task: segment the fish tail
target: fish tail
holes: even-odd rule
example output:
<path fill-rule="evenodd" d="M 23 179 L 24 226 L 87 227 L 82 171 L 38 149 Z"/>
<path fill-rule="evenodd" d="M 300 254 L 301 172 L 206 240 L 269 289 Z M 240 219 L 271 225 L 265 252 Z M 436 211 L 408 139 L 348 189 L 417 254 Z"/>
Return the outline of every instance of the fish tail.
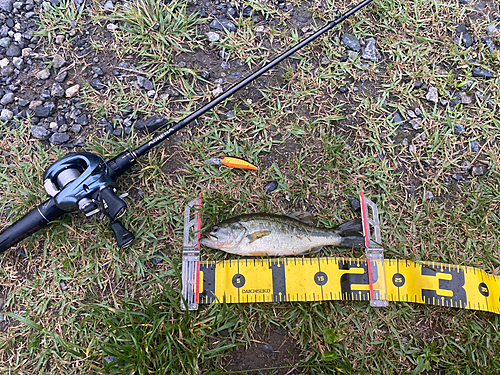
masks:
<path fill-rule="evenodd" d="M 362 227 L 362 219 L 355 219 L 339 225 L 335 228 L 336 232 L 341 236 L 341 242 L 339 246 L 343 247 L 354 248 L 363 248 L 365 243 Z"/>

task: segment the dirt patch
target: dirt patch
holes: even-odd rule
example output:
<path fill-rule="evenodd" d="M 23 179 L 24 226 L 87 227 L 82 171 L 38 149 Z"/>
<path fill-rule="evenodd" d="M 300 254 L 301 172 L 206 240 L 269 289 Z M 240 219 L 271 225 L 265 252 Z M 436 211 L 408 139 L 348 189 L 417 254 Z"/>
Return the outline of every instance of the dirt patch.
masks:
<path fill-rule="evenodd" d="M 273 330 L 265 332 L 257 332 L 254 336 L 252 341 L 249 345 L 236 347 L 227 359 L 228 364 L 225 370 L 243 374 L 250 371 L 256 374 L 267 374 L 282 375 L 296 373 L 297 366 L 301 359 L 301 353 L 297 346 L 295 341 L 288 335 L 285 329 L 281 328 L 277 328 Z"/>

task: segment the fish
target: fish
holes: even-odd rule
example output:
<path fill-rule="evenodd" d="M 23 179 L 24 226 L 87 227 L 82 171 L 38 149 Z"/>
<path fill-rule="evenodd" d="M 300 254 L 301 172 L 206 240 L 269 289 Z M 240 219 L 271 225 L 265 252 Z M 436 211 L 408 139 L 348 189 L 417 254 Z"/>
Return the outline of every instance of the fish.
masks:
<path fill-rule="evenodd" d="M 237 216 L 226 220 L 212 227 L 210 232 L 202 232 L 200 242 L 204 246 L 242 256 L 289 256 L 310 254 L 319 251 L 324 246 L 334 246 L 352 248 L 362 248 L 365 242 L 362 232 L 362 219 L 354 219 L 333 228 L 319 228 L 301 218 L 297 215 L 283 215 L 268 213 L 255 213 Z"/>

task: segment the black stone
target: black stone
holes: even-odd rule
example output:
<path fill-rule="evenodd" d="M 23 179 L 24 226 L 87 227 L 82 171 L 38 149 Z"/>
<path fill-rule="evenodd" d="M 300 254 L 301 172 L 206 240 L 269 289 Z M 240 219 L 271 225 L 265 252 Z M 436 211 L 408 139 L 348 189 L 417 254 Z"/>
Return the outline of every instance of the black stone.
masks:
<path fill-rule="evenodd" d="M 350 34 L 344 34 L 341 40 L 344 45 L 350 49 L 354 51 L 358 52 L 361 50 L 361 46 L 359 40 L 354 35 Z"/>
<path fill-rule="evenodd" d="M 98 78 L 94 78 L 96 79 L 91 80 L 90 84 L 91 86 L 92 87 L 97 90 L 101 90 L 105 88 L 106 88 L 106 84 L 105 86 Z"/>
<path fill-rule="evenodd" d="M 19 119 L 23 119 L 27 118 L 27 113 L 25 109 L 24 109 L 20 111 L 15 117 Z"/>
<path fill-rule="evenodd" d="M 278 183 L 276 181 L 272 181 L 268 183 L 267 183 L 264 188 L 265 192 L 268 194 L 274 191 L 278 187 Z"/>
<path fill-rule="evenodd" d="M 242 14 L 245 17 L 252 17 L 255 13 L 255 12 L 252 7 L 248 6 L 243 9 Z"/>
<path fill-rule="evenodd" d="M 481 39 L 482 42 L 487 46 L 490 53 L 493 53 L 495 50 L 495 44 L 492 39 L 491 37 L 487 36 L 482 36 Z"/>
<path fill-rule="evenodd" d="M 56 117 L 56 122 L 58 126 L 58 127 L 66 124 L 66 119 L 64 115 L 60 114 Z"/>
<path fill-rule="evenodd" d="M 31 102 L 28 100 L 20 98 L 18 101 L 18 105 L 23 107 L 29 104 Z"/>
<path fill-rule="evenodd" d="M 471 168 L 470 171 L 473 176 L 481 176 L 487 173 L 488 167 L 485 165 L 476 165 Z"/>
<path fill-rule="evenodd" d="M 154 86 L 152 82 L 148 79 L 144 77 L 140 76 L 138 76 L 137 79 L 137 81 L 140 87 L 144 88 L 145 90 L 149 91 L 154 89 Z"/>
<path fill-rule="evenodd" d="M 41 96 L 43 100 L 49 99 L 51 98 L 51 94 L 50 90 L 46 89 L 43 89 L 45 90 L 42 90 Z"/>
<path fill-rule="evenodd" d="M 480 151 L 480 146 L 479 142 L 475 141 L 471 141 L 470 143 L 470 147 L 472 152 L 477 153 Z"/>
<path fill-rule="evenodd" d="M 455 134 L 460 135 L 464 133 L 465 131 L 465 129 L 463 125 L 459 124 L 455 124 L 454 126 L 454 130 Z"/>
<path fill-rule="evenodd" d="M 402 124 L 404 121 L 399 112 L 395 112 L 393 116 L 393 120 L 395 124 Z"/>
<path fill-rule="evenodd" d="M 449 105 L 450 105 L 451 108 L 455 108 L 456 107 L 461 103 L 461 99 L 457 97 L 453 97 L 450 101 Z"/>
<path fill-rule="evenodd" d="M 213 20 L 210 25 L 210 28 L 223 31 L 231 31 L 236 32 L 237 28 L 231 21 L 224 16 L 219 16 Z"/>
<path fill-rule="evenodd" d="M 275 355 L 273 346 L 268 344 L 264 344 L 261 348 L 262 351 L 273 356 Z"/>
<path fill-rule="evenodd" d="M 461 23 L 457 26 L 456 31 L 457 35 L 459 39 L 459 42 L 463 43 L 467 48 L 473 45 L 474 41 L 472 35 L 468 32 L 466 27 L 465 24 Z"/>
<path fill-rule="evenodd" d="M 354 212 L 358 212 L 361 211 L 361 207 L 360 202 L 357 198 L 351 197 L 348 198 L 348 199 L 350 203 L 351 207 L 351 208 Z"/>
<path fill-rule="evenodd" d="M 81 125 L 84 126 L 88 125 L 88 122 L 89 124 L 88 118 L 86 114 L 84 114 L 76 119 L 76 122 Z"/>
<path fill-rule="evenodd" d="M 8 57 L 17 57 L 21 56 L 21 50 L 19 46 L 13 44 L 9 46 L 10 47 L 6 50 L 5 55 Z"/>
<path fill-rule="evenodd" d="M 37 106 L 34 113 L 36 117 L 45 118 L 49 117 L 51 113 L 51 109 L 46 106 Z"/>
<path fill-rule="evenodd" d="M 100 76 L 104 75 L 104 73 L 101 68 L 97 66 L 94 66 L 93 65 L 92 70 L 96 75 Z"/>
<path fill-rule="evenodd" d="M 41 126 L 33 125 L 31 128 L 31 134 L 34 138 L 42 140 L 47 140 L 50 136 L 50 131 Z"/>
<path fill-rule="evenodd" d="M 495 77 L 495 75 L 489 71 L 484 69 L 474 67 L 472 70 L 472 74 L 474 77 L 493 78 Z"/>
<path fill-rule="evenodd" d="M 287 330 L 284 328 L 281 327 L 277 329 L 276 328 L 275 332 L 280 335 L 283 336 L 285 336 L 287 334 Z"/>

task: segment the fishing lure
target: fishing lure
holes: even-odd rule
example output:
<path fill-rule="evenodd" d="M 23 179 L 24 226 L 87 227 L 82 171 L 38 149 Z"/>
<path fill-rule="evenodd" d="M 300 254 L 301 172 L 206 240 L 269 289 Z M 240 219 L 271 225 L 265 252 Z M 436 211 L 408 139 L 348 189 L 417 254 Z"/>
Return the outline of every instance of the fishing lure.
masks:
<path fill-rule="evenodd" d="M 213 158 L 209 159 L 204 162 L 206 164 L 212 164 L 223 165 L 230 168 L 248 169 L 253 170 L 258 170 L 258 167 L 252 164 L 245 160 L 239 158 L 233 157 L 223 156 L 219 158 Z"/>

